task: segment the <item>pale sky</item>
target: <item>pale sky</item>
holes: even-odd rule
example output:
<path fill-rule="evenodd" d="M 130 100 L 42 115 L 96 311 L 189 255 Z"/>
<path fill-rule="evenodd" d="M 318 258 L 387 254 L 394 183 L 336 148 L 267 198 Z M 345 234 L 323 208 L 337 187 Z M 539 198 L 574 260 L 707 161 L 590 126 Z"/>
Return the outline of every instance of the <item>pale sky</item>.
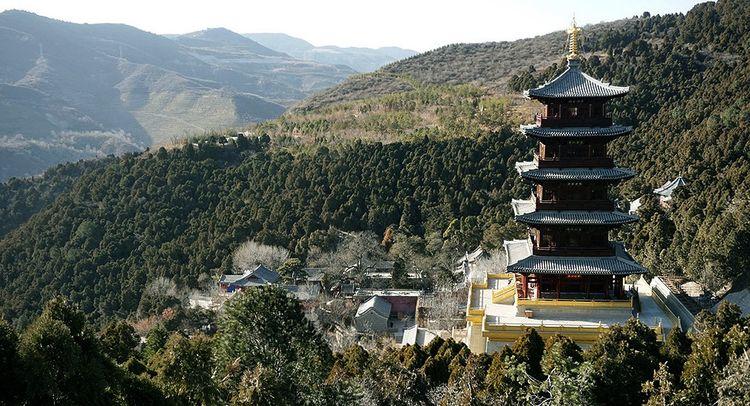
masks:
<path fill-rule="evenodd" d="M 701 1 L 687 0 L 467 0 L 372 0 L 368 1 L 346 0 L 239 0 L 181 0 L 0 0 L 0 10 L 21 9 L 49 17 L 79 23 L 123 23 L 158 34 L 191 32 L 211 27 L 224 27 L 240 33 L 259 32 L 281 32 L 305 39 L 315 45 L 364 46 L 368 47 L 397 46 L 424 51 L 449 43 L 511 40 L 538 35 L 566 28 L 574 14 L 580 25 L 640 15 L 644 10 L 656 14 L 685 12 Z"/>

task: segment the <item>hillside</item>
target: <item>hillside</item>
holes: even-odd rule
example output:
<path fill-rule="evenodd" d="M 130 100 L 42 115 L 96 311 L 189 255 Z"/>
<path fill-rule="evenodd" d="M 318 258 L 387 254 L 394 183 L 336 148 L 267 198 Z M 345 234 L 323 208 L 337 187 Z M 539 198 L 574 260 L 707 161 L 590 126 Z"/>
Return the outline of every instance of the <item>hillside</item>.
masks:
<path fill-rule="evenodd" d="M 128 26 L 113 24 L 73 24 L 15 10 L 0 13 L 0 153 L 5 158 L 0 165 L 0 180 L 13 176 L 34 175 L 59 162 L 138 150 L 192 133 L 230 126 L 239 126 L 279 116 L 289 104 L 341 81 L 354 72 L 349 69 L 302 61 L 268 49 L 240 35 L 221 29 L 208 30 L 183 37 L 175 41 Z"/>
<path fill-rule="evenodd" d="M 564 52 L 566 34 L 562 31 L 556 31 L 545 35 L 513 41 L 449 45 L 392 63 L 372 73 L 354 76 L 338 85 L 308 99 L 296 107 L 301 111 L 314 110 L 334 103 L 359 100 L 364 98 L 380 96 L 412 88 L 411 80 L 423 84 L 471 84 L 485 88 L 494 93 L 506 93 L 507 83 L 515 73 L 530 66 L 543 69 L 560 60 Z M 587 39 L 582 48 L 589 50 L 596 49 L 590 39 L 604 36 L 611 32 L 624 29 L 634 24 L 634 20 L 619 20 L 585 27 Z"/>
<path fill-rule="evenodd" d="M 297 58 L 332 65 L 346 65 L 359 72 L 371 72 L 385 65 L 417 54 L 416 51 L 395 47 L 368 48 L 362 47 L 315 46 L 305 40 L 281 33 L 251 33 L 243 35 L 267 47 L 290 55 Z"/>
<path fill-rule="evenodd" d="M 431 67 L 420 71 L 410 68 L 409 91 L 378 93 L 386 87 L 361 88 L 362 98 L 287 115 L 255 129 L 269 133 L 273 142 L 266 146 L 266 137 L 239 140 L 222 148 L 216 139 L 205 139 L 197 150 L 191 144 L 184 149 L 123 157 L 101 168 L 89 170 L 51 202 L 0 240 L 0 301 L 3 313 L 24 322 L 58 291 L 70 296 L 95 317 L 129 314 L 139 307 L 143 287 L 157 276 L 167 276 L 186 286 L 196 286 L 202 274 L 211 277 L 231 265 L 230 250 L 248 238 L 287 247 L 302 257 L 324 238 L 329 227 L 380 232 L 392 224 L 413 235 L 417 245 L 438 240 L 458 253 L 480 242 L 490 247 L 520 231 L 510 224 L 509 199 L 524 197 L 529 192 L 516 175 L 512 164 L 531 155 L 531 143 L 510 131 L 518 123 L 515 101 L 501 90 L 527 87 L 560 73 L 560 50 L 532 71 L 524 64 L 511 74 L 491 76 L 466 64 L 465 71 L 439 72 L 430 64 L 406 61 L 407 66 Z M 750 264 L 750 198 L 747 194 L 750 176 L 750 113 L 746 90 L 750 83 L 749 38 L 750 5 L 734 0 L 697 5 L 688 15 L 644 16 L 586 32 L 588 54 L 583 69 L 614 84 L 631 84 L 631 94 L 611 106 L 616 121 L 637 126 L 635 133 L 614 143 L 611 150 L 621 165 L 635 168 L 641 174 L 618 190 L 621 206 L 680 174 L 690 183 L 677 194 L 670 209 L 661 209 L 648 197 L 639 224 L 621 232 L 629 250 L 654 273 L 686 274 L 714 288 L 747 274 Z M 352 141 L 358 131 L 387 143 Z M 6 188 L 11 200 L 30 187 Z M 476 55 L 476 60 L 505 60 L 497 55 Z M 447 84 L 430 84 L 438 78 L 452 78 Z M 437 53 L 465 48 L 447 47 Z"/>
<path fill-rule="evenodd" d="M 515 140 L 507 133 L 476 142 L 468 138 L 441 142 L 428 141 L 398 144 L 358 143 L 335 149 L 319 148 L 313 153 L 290 154 L 255 141 L 238 142 L 236 146 L 220 147 L 207 143 L 148 156 L 127 155 L 110 164 L 88 171 L 54 201 L 0 241 L 0 301 L 5 316 L 22 321 L 40 303 L 61 292 L 68 294 L 93 318 L 128 314 L 138 309 L 144 287 L 157 276 L 169 277 L 181 285 L 193 285 L 231 266 L 231 250 L 250 237 L 265 244 L 282 245 L 302 255 L 319 240 L 310 238 L 332 227 L 348 230 L 372 230 L 380 234 L 391 224 L 424 228 L 432 233 L 447 229 L 455 219 L 463 226 L 455 230 L 461 252 L 477 244 L 487 223 L 511 218 L 504 204 L 510 198 L 506 162 L 522 157 Z M 49 248 L 43 252 L 36 249 L 43 245 Z"/>

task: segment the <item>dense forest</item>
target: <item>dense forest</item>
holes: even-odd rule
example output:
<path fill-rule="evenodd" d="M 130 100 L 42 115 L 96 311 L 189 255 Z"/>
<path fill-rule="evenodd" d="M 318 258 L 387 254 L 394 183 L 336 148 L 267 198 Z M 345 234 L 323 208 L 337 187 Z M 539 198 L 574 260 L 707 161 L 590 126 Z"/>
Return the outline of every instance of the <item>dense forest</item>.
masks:
<path fill-rule="evenodd" d="M 487 83 L 466 84 L 494 59 L 479 57 L 451 80 L 436 75 L 429 53 L 386 68 L 385 73 L 410 76 L 411 85 L 392 94 L 372 93 L 369 97 L 297 112 L 256 128 L 272 137 L 247 137 L 221 145 L 211 139 L 178 149 L 126 155 L 55 180 L 55 175 L 27 181 L 14 180 L 0 188 L 0 202 L 17 202 L 1 211 L 4 236 L 0 242 L 0 304 L 4 316 L 19 326 L 28 325 L 43 303 L 62 292 L 93 318 L 129 315 L 143 304 L 142 290 L 155 278 L 167 277 L 184 286 L 197 287 L 231 266 L 231 249 L 251 238 L 267 244 L 284 246 L 303 259 L 309 248 L 325 244 L 326 229 L 371 230 L 381 235 L 392 224 L 417 235 L 435 234 L 458 241 L 456 252 L 517 235 L 507 203 L 513 197 L 524 197 L 528 192 L 514 173 L 513 163 L 530 156 L 531 142 L 511 132 L 520 106 L 495 94 Z M 750 209 L 747 196 L 750 147 L 748 141 L 750 65 L 748 61 L 750 6 L 744 1 L 726 0 L 698 5 L 686 15 L 644 16 L 600 27 L 587 35 L 585 70 L 614 83 L 632 85 L 631 94 L 612 106 L 617 121 L 638 126 L 634 134 L 616 141 L 611 150 L 622 166 L 634 167 L 641 174 L 618 191 L 622 205 L 645 194 L 640 223 L 621 232 L 629 250 L 654 273 L 684 273 L 714 288 L 740 276 L 750 267 Z M 525 66 L 506 82 L 513 91 L 532 86 L 560 72 L 564 64 L 544 63 L 538 69 Z M 680 174 L 689 180 L 668 209 L 658 207 L 649 191 Z M 358 131 L 396 134 L 385 143 L 351 141 Z M 453 46 L 438 51 L 458 62 L 465 48 Z M 358 94 L 369 94 L 365 85 Z"/>
<path fill-rule="evenodd" d="M 585 351 L 563 335 L 544 339 L 532 329 L 495 354 L 472 354 L 464 344 L 436 337 L 428 345 L 366 350 L 356 343 L 335 354 L 302 311 L 302 306 L 282 289 L 272 287 L 247 290 L 231 301 L 217 319 L 218 333 L 206 336 L 194 327 L 204 320 L 218 317 L 192 310 L 179 312 L 152 327 L 142 345 L 132 325 L 122 321 L 111 322 L 98 332 L 85 322 L 83 312 L 61 297 L 49 301 L 42 313 L 20 335 L 7 323 L 0 321 L 0 404 L 77 404 L 258 405 L 583 405 L 747 405 L 749 400 L 750 320 L 742 317 L 738 306 L 725 302 L 714 315 L 704 311 L 696 320 L 696 330 L 687 335 L 676 329 L 661 343 L 651 329 L 634 319 L 605 333 Z"/>
<path fill-rule="evenodd" d="M 336 148 L 319 147 L 314 150 L 292 154 L 288 150 L 269 147 L 264 141 L 242 137 L 223 147 L 212 142 L 151 154 L 126 156 L 86 172 L 52 204 L 0 240 L 0 298 L 5 316 L 23 326 L 42 303 L 61 293 L 80 304 L 83 311 L 94 318 L 113 315 L 126 316 L 138 309 L 144 287 L 158 277 L 168 277 L 181 286 L 197 287 L 231 268 L 231 251 L 249 238 L 265 244 L 286 247 L 302 257 L 311 245 L 326 243 L 320 236 L 331 227 L 346 230 L 371 230 L 380 235 L 392 224 L 419 234 L 435 232 L 460 242 L 457 253 L 472 249 L 483 240 L 484 230 L 494 224 L 493 243 L 512 236 L 497 228 L 509 222 L 511 215 L 506 206 L 518 178 L 508 176 L 509 164 L 528 154 L 529 145 L 517 141 L 518 136 L 507 132 L 479 139 L 459 138 L 442 141 L 422 140 L 413 142 L 387 144 L 358 142 Z"/>
<path fill-rule="evenodd" d="M 10 231 L 22 224 L 34 214 L 51 204 L 60 194 L 64 192 L 86 171 L 98 167 L 103 167 L 109 164 L 114 158 L 104 158 L 95 160 L 82 160 L 78 162 L 62 164 L 49 169 L 41 177 L 23 179 L 13 178 L 4 183 L 0 184 L 0 227 L 0 238 Z"/>

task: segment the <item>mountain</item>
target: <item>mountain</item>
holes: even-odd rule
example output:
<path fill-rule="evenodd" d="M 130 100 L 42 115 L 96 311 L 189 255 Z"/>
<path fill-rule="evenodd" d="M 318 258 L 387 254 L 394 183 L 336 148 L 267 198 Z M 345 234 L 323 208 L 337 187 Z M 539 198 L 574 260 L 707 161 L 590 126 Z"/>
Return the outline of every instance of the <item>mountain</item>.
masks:
<path fill-rule="evenodd" d="M 214 28 L 174 37 L 174 41 L 181 45 L 182 49 L 190 55 L 203 62 L 212 66 L 214 79 L 239 90 L 256 94 L 288 106 L 314 93 L 335 85 L 355 72 L 346 66 L 335 66 L 296 59 L 284 53 L 272 50 L 246 37 L 223 28 Z"/>
<path fill-rule="evenodd" d="M 469 84 L 479 86 L 495 94 L 508 94 L 507 85 L 513 75 L 530 66 L 540 70 L 560 61 L 563 54 L 567 34 L 563 31 L 557 31 L 545 35 L 513 41 L 452 44 L 398 61 L 371 73 L 353 76 L 340 84 L 315 95 L 296 106 L 297 110 L 312 110 L 336 103 L 357 100 L 414 89 L 414 83 L 445 85 Z M 620 20 L 587 26 L 587 42 L 584 49 L 594 49 L 598 46 L 593 41 L 597 38 L 605 38 L 634 24 L 633 20 Z"/>
<path fill-rule="evenodd" d="M 300 59 L 314 61 L 326 64 L 341 65 L 349 66 L 359 72 L 370 72 L 388 64 L 417 54 L 416 51 L 395 47 L 368 48 L 362 47 L 348 47 L 326 46 L 316 47 L 305 40 L 281 33 L 251 33 L 244 35 L 269 48 L 286 53 Z"/>
<path fill-rule="evenodd" d="M 1 188 L 0 202 L 13 202 L 13 208 L 1 213 L 0 223 L 13 224 L 0 239 L 0 308 L 6 317 L 25 323 L 55 294 L 67 294 L 95 317 L 133 314 L 145 300 L 144 288 L 159 277 L 168 277 L 180 286 L 193 288 L 231 267 L 231 250 L 248 239 L 285 247 L 303 259 L 310 251 L 325 250 L 331 228 L 382 233 L 391 226 L 408 237 L 415 250 L 438 247 L 447 252 L 464 252 L 479 243 L 496 248 L 505 238 L 517 238 L 523 231 L 512 225 L 509 199 L 528 197 L 528 188 L 515 173 L 514 162 L 531 158 L 531 143 L 512 130 L 531 118 L 517 92 L 552 78 L 564 69 L 561 32 L 517 42 L 450 46 L 391 65 L 384 71 L 346 81 L 340 94 L 326 91 L 327 99 L 255 127 L 261 136 L 228 141 L 213 136 L 179 149 L 130 154 L 60 179 L 42 178 Z M 749 275 L 750 259 L 750 111 L 746 90 L 750 81 L 750 5 L 741 0 L 722 0 L 698 5 L 685 15 L 643 16 L 586 29 L 584 71 L 609 82 L 631 86 L 630 94 L 610 105 L 615 121 L 636 127 L 635 132 L 612 143 L 610 151 L 620 165 L 636 169 L 640 175 L 616 189 L 619 204 L 644 196 L 640 221 L 612 239 L 625 240 L 629 251 L 654 274 L 682 274 L 713 288 Z M 650 191 L 680 174 L 689 184 L 675 193 L 670 208 L 659 207 Z M 450 260 L 446 268 L 425 270 L 437 278 L 450 272 Z M 553 50 L 533 49 L 546 44 Z"/>
<path fill-rule="evenodd" d="M 315 48 L 314 45 L 300 38 L 295 37 L 282 33 L 252 33 L 250 34 L 243 34 L 247 37 L 270 48 L 278 50 L 287 53 L 298 53 L 310 50 Z"/>
<path fill-rule="evenodd" d="M 279 57 L 288 56 L 280 52 L 274 51 L 264 46 L 253 40 L 224 28 L 212 28 L 200 31 L 177 36 L 173 39 L 186 46 L 200 48 L 212 48 L 218 46 L 232 48 L 247 53 L 262 56 Z"/>
<path fill-rule="evenodd" d="M 119 24 L 75 24 L 51 19 L 22 11 L 13 10 L 0 13 L 0 154 L 0 180 L 13 176 L 34 175 L 59 162 L 138 150 L 198 132 L 248 124 L 278 116 L 291 104 L 344 79 L 354 72 L 348 68 L 298 60 L 285 54 L 271 50 L 249 39 L 225 29 L 212 29 L 181 36 L 174 40 Z"/>

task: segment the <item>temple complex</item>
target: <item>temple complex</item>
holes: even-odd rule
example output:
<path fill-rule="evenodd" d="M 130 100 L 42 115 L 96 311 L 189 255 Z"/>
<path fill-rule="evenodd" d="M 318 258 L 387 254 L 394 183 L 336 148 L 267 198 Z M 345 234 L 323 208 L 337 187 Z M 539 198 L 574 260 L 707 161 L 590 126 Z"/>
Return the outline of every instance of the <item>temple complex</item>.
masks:
<path fill-rule="evenodd" d="M 535 123 L 521 126 L 521 132 L 539 142 L 532 161 L 515 164 L 519 174 L 532 187 L 529 199 L 511 201 L 515 219 L 529 228 L 528 239 L 505 241 L 507 268 L 495 274 L 471 278 L 467 308 L 467 343 L 473 352 L 490 352 L 513 341 L 532 326 L 544 337 L 559 333 L 570 337 L 580 344 L 590 344 L 612 324 L 622 324 L 634 316 L 655 329 L 661 337 L 675 321 L 652 295 L 647 283 L 625 284 L 625 277 L 647 273 L 628 253 L 622 243 L 609 241 L 609 231 L 638 220 L 636 216 L 619 211 L 608 193 L 611 187 L 634 176 L 634 171 L 616 166 L 608 151 L 608 142 L 631 133 L 632 127 L 614 124 L 606 104 L 609 100 L 626 95 L 630 88 L 610 85 L 582 72 L 578 43 L 579 29 L 574 23 L 571 29 L 567 69 L 559 76 L 537 88 L 526 91 L 524 95 L 541 103 L 544 108 Z"/>

